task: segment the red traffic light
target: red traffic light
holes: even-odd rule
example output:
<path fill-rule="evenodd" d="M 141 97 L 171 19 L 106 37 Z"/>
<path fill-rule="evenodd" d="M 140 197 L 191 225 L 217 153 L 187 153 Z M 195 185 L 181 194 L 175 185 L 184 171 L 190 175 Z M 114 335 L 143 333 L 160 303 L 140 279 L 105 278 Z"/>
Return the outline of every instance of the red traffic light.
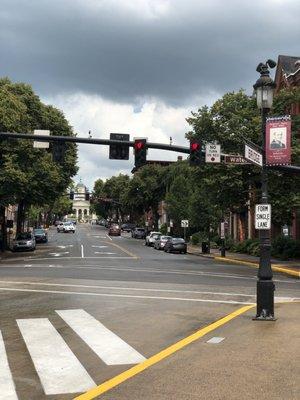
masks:
<path fill-rule="evenodd" d="M 134 144 L 135 151 L 136 150 L 141 150 L 144 146 L 144 142 L 142 141 L 136 141 Z"/>
<path fill-rule="evenodd" d="M 200 148 L 200 143 L 196 142 L 191 142 L 191 146 L 190 147 L 192 151 L 198 151 Z"/>

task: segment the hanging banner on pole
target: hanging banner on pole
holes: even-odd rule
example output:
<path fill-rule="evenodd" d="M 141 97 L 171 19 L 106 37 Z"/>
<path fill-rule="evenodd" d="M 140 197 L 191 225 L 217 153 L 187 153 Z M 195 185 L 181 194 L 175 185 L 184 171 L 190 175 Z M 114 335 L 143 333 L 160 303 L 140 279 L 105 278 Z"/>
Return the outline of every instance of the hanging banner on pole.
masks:
<path fill-rule="evenodd" d="M 291 164 L 291 123 L 290 116 L 282 116 L 284 117 L 272 118 L 268 118 L 266 122 L 266 165 L 284 165 Z"/>

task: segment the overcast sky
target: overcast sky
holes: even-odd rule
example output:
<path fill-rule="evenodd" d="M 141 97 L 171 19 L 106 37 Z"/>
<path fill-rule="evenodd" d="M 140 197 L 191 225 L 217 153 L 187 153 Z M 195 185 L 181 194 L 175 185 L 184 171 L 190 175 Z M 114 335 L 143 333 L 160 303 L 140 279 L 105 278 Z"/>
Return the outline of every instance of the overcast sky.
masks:
<path fill-rule="evenodd" d="M 79 136 L 87 136 L 90 129 L 93 137 L 108 138 L 110 132 L 129 133 L 132 137 L 146 137 L 151 141 L 168 143 L 171 135 L 174 144 L 187 144 L 184 135 L 188 128 L 184 118 L 204 104 L 210 105 L 225 93 L 243 88 L 249 93 L 258 76 L 255 70 L 258 63 L 269 58 L 277 60 L 279 54 L 300 56 L 299 42 L 300 34 L 300 0 L 270 0 L 245 2 L 236 0 L 23 0 L 0 0 L 0 18 L 1 74 L 13 80 L 29 83 L 44 102 L 52 104 L 61 109 Z M 120 172 L 130 173 L 134 161 L 116 161 L 108 160 L 108 147 L 79 145 L 79 175 L 90 189 L 97 178 L 107 178 Z M 148 159 L 176 159 L 177 155 L 164 152 L 151 151 Z"/>

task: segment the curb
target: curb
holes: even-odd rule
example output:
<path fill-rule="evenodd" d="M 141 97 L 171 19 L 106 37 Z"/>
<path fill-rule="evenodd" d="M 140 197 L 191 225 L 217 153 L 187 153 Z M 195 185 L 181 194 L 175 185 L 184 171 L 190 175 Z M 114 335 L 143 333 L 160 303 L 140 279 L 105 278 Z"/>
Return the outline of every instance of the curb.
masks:
<path fill-rule="evenodd" d="M 259 265 L 258 263 L 249 261 L 246 261 L 238 259 L 218 256 L 210 255 L 206 255 L 199 253 L 195 253 L 191 251 L 188 251 L 188 253 L 194 255 L 206 258 L 208 258 L 223 262 L 234 263 L 232 264 L 244 265 L 252 267 L 258 269 Z M 285 265 L 275 264 L 277 265 L 272 264 L 272 270 L 278 272 L 300 279 L 300 271 L 295 270 L 291 269 L 285 267 Z"/>
<path fill-rule="evenodd" d="M 219 261 L 246 265 L 258 269 L 259 265 L 258 263 L 236 259 L 220 257 L 221 256 L 213 256 L 214 259 Z M 279 264 L 276 266 L 277 265 L 272 265 L 272 270 L 274 271 L 283 273 L 297 278 L 300 279 L 300 271 L 295 270 L 291 269 L 285 268 Z"/>

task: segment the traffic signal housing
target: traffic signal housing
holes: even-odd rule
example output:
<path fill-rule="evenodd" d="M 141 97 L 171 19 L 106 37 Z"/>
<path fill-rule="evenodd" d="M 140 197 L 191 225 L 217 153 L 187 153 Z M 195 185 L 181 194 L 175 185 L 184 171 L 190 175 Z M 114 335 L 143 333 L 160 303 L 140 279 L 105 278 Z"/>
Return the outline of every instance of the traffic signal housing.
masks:
<path fill-rule="evenodd" d="M 52 145 L 52 158 L 53 162 L 55 162 L 59 164 L 63 164 L 64 162 L 67 145 L 65 142 L 53 142 Z"/>
<path fill-rule="evenodd" d="M 110 144 L 109 151 L 109 159 L 128 160 L 129 158 L 129 145 L 127 144 Z M 125 134 L 111 133 L 110 136 L 110 140 L 128 141 L 130 140 L 130 136 L 129 134 Z"/>
<path fill-rule="evenodd" d="M 201 142 L 198 140 L 193 139 L 191 140 L 190 141 L 190 151 L 189 162 L 190 166 L 197 166 L 201 165 L 202 161 L 202 157 Z"/>
<path fill-rule="evenodd" d="M 147 144 L 147 139 L 135 139 L 134 144 L 134 149 L 135 163 L 135 167 L 138 168 L 139 168 L 146 164 L 147 160 L 146 161 L 147 153 L 147 149 L 146 142 Z"/>

